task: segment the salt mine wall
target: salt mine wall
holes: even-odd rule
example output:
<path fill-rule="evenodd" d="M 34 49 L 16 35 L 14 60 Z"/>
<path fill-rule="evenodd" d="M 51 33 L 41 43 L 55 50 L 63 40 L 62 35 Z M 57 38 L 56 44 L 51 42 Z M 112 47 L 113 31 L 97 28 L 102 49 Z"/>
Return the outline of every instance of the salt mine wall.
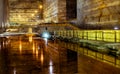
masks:
<path fill-rule="evenodd" d="M 88 28 L 93 27 L 97 28 L 97 27 L 101 28 L 110 29 L 114 28 L 115 26 L 120 27 L 120 0 L 77 0 L 77 25 L 81 26 L 79 25 L 81 25 L 82 28 L 83 26 Z"/>
<path fill-rule="evenodd" d="M 5 25 L 8 20 L 8 5 L 7 7 L 8 0 L 0 0 L 0 33 L 4 32 L 7 26 Z"/>
<path fill-rule="evenodd" d="M 0 0 L 0 27 L 1 27 L 3 20 L 3 16 L 4 18 L 3 13 L 4 13 L 3 9 L 5 9 L 3 7 L 4 3 L 3 5 L 3 0 Z"/>

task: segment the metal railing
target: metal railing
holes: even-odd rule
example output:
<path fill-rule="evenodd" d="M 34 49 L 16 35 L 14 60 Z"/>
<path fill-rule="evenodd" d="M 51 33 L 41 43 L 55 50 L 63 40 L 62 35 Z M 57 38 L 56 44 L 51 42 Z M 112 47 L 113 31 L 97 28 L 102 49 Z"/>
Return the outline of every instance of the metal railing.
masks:
<path fill-rule="evenodd" d="M 96 40 L 110 42 L 120 42 L 120 30 L 61 30 L 63 31 L 59 30 L 57 31 L 55 31 L 55 35 L 59 36 L 70 37 L 75 37 L 88 40 Z"/>

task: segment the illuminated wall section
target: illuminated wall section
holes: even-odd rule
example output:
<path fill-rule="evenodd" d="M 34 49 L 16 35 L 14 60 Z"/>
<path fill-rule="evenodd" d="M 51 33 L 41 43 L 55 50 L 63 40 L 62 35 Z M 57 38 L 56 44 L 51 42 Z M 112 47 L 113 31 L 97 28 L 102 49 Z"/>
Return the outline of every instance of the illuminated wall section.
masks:
<path fill-rule="evenodd" d="M 25 24 L 29 25 L 30 24 L 35 25 L 39 23 L 38 20 L 39 22 L 42 18 L 42 7 L 40 9 L 40 4 L 42 6 L 42 0 L 9 0 L 9 14 L 10 18 L 9 16 L 9 22 L 12 24 L 17 24 L 15 23 L 21 24 Z"/>
<path fill-rule="evenodd" d="M 83 24 L 84 22 L 84 24 L 95 25 L 102 25 L 100 26 L 105 25 L 109 25 L 106 27 L 110 27 L 111 25 L 111 28 L 113 24 L 113 26 L 116 25 L 120 25 L 120 0 L 77 0 L 77 14 L 78 12 L 77 17 L 77 19 L 79 24 Z"/>
<path fill-rule="evenodd" d="M 66 0 L 59 0 L 58 9 L 59 9 L 58 12 L 59 10 L 58 17 L 59 22 L 66 22 L 66 9 L 67 11 L 66 6 Z"/>
<path fill-rule="evenodd" d="M 43 7 L 44 11 L 43 9 L 43 14 L 44 20 L 46 23 L 53 22 L 58 22 L 58 0 L 44 0 L 43 3 L 44 4 Z"/>
<path fill-rule="evenodd" d="M 77 4 L 76 0 L 44 0 L 43 2 L 44 6 L 43 10 L 44 8 L 44 19 L 46 23 L 50 22 L 61 23 L 67 22 L 72 19 L 75 19 L 76 17 L 76 13 L 77 9 L 76 11 L 76 4 L 77 6 L 76 2 Z"/>

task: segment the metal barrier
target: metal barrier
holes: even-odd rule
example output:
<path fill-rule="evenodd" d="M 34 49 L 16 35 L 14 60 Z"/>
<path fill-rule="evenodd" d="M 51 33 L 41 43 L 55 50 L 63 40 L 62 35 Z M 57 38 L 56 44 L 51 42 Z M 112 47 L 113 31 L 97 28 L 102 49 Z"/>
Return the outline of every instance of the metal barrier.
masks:
<path fill-rule="evenodd" d="M 70 37 L 77 37 L 82 39 L 91 40 L 96 40 L 110 42 L 120 42 L 120 30 L 61 30 L 63 31 L 59 30 L 61 31 L 55 31 L 55 35 L 59 36 Z"/>

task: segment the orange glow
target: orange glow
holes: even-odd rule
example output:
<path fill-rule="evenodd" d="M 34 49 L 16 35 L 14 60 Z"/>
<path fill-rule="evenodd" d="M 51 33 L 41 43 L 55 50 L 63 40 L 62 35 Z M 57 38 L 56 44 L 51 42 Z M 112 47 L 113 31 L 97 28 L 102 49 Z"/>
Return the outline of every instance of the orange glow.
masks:
<path fill-rule="evenodd" d="M 20 55 L 22 52 L 22 43 L 20 38 L 19 47 Z"/>
<path fill-rule="evenodd" d="M 29 42 L 32 42 L 32 36 L 29 36 Z"/>
<path fill-rule="evenodd" d="M 33 36 L 32 32 L 32 28 L 28 28 L 28 32 L 27 36 L 29 36 L 29 42 L 32 42 L 32 36 Z"/>
<path fill-rule="evenodd" d="M 21 15 L 18 15 L 19 18 L 21 18 Z"/>
<path fill-rule="evenodd" d="M 33 16 L 36 14 L 31 14 Z"/>
<path fill-rule="evenodd" d="M 37 11 L 36 9 L 35 13 L 39 12 Z"/>
<path fill-rule="evenodd" d="M 36 42 L 35 48 L 36 50 L 36 58 L 38 59 L 39 52 L 37 46 L 38 46 Z"/>
<path fill-rule="evenodd" d="M 33 53 L 34 55 L 35 52 L 35 45 L 33 41 L 33 47 L 32 45 Z"/>
<path fill-rule="evenodd" d="M 38 60 L 38 54 L 39 54 L 37 49 L 36 52 L 36 57 Z"/>
<path fill-rule="evenodd" d="M 43 50 L 41 50 L 41 51 L 41 57 L 40 58 L 42 66 L 43 64 L 44 59 Z"/>
<path fill-rule="evenodd" d="M 41 9 L 44 7 L 41 5 L 38 7 Z"/>

